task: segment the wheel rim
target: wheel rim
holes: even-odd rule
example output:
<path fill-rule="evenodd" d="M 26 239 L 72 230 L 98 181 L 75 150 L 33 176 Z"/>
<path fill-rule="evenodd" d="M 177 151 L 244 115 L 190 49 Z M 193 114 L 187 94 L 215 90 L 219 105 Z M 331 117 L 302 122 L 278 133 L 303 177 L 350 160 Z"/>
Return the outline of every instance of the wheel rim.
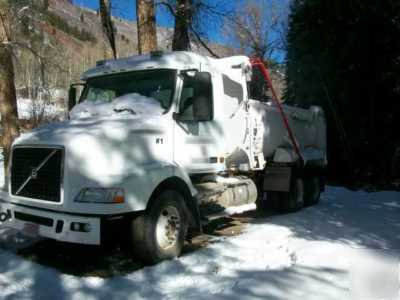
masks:
<path fill-rule="evenodd" d="M 158 217 L 156 228 L 156 240 L 159 247 L 164 250 L 173 247 L 177 242 L 179 235 L 181 224 L 181 218 L 179 213 L 176 207 L 171 206 L 167 206 L 162 209 Z"/>
<path fill-rule="evenodd" d="M 300 179 L 299 178 L 296 182 L 296 187 L 297 191 L 296 198 L 296 203 L 298 206 L 302 206 L 304 203 L 304 188 L 303 181 Z"/>

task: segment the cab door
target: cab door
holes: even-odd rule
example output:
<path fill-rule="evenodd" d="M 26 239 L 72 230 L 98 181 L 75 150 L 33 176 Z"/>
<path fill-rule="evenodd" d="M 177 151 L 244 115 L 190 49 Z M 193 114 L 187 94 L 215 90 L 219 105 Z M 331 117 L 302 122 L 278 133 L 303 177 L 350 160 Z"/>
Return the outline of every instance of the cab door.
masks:
<path fill-rule="evenodd" d="M 211 73 L 190 71 L 191 72 L 183 72 L 180 77 L 182 82 L 179 98 L 179 104 L 177 110 L 174 114 L 174 161 L 183 168 L 190 174 L 215 172 L 221 170 L 222 166 L 218 160 L 219 150 L 218 143 L 221 133 L 214 118 L 214 97 Z"/>

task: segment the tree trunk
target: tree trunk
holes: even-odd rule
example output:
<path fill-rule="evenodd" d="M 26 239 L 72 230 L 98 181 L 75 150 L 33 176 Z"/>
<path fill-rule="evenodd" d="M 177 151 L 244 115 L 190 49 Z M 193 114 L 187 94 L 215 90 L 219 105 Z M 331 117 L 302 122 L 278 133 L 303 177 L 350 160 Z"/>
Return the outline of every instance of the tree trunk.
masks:
<path fill-rule="evenodd" d="M 2 141 L 4 161 L 5 189 L 8 189 L 8 177 L 9 179 L 8 168 L 12 143 L 19 133 L 18 118 L 16 94 L 14 78 L 14 67 L 12 57 L 12 49 L 10 45 L 11 39 L 11 20 L 9 8 L 9 2 L 4 0 L 0 0 L 0 109 L 2 133 Z"/>
<path fill-rule="evenodd" d="M 191 49 L 190 44 L 189 31 L 192 21 L 192 0 L 176 0 L 176 12 L 174 34 L 173 39 L 172 50 L 177 51 L 186 51 Z"/>
<path fill-rule="evenodd" d="M 0 45 L 0 106 L 1 122 L 3 130 L 2 140 L 3 148 L 5 175 L 6 182 L 5 187 L 7 189 L 8 173 L 8 167 L 12 142 L 19 135 L 18 117 L 16 95 L 14 80 L 14 68 L 12 60 L 12 53 L 10 47 Z"/>
<path fill-rule="evenodd" d="M 103 31 L 110 45 L 114 59 L 118 58 L 117 57 L 116 43 L 115 36 L 115 32 L 111 17 L 111 9 L 110 0 L 99 0 L 99 3 L 101 20 Z"/>
<path fill-rule="evenodd" d="M 136 0 L 137 21 L 138 43 L 138 54 L 145 54 L 157 49 L 157 44 L 156 21 L 154 0 Z"/>

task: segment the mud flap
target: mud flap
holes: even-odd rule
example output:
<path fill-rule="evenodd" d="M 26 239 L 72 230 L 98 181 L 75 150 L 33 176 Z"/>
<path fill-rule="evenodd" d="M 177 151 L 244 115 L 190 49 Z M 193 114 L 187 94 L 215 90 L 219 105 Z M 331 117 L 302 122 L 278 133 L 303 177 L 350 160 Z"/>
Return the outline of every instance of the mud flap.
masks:
<path fill-rule="evenodd" d="M 287 192 L 290 190 L 292 171 L 292 167 L 284 166 L 271 166 L 266 168 L 264 175 L 263 186 L 263 190 L 266 191 Z"/>

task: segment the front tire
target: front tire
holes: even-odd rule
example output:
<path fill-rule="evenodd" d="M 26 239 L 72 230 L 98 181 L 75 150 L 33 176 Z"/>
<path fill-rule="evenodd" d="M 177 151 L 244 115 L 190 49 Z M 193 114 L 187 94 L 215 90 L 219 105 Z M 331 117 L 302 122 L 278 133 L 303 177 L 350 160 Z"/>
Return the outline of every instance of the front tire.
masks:
<path fill-rule="evenodd" d="M 187 224 L 187 217 L 185 211 L 185 204 L 183 196 L 178 192 L 174 190 L 166 190 L 158 195 L 150 207 L 141 215 L 132 220 L 131 225 L 131 249 L 133 254 L 145 263 L 154 264 L 166 259 L 171 259 L 180 255 L 186 237 L 188 225 Z"/>

